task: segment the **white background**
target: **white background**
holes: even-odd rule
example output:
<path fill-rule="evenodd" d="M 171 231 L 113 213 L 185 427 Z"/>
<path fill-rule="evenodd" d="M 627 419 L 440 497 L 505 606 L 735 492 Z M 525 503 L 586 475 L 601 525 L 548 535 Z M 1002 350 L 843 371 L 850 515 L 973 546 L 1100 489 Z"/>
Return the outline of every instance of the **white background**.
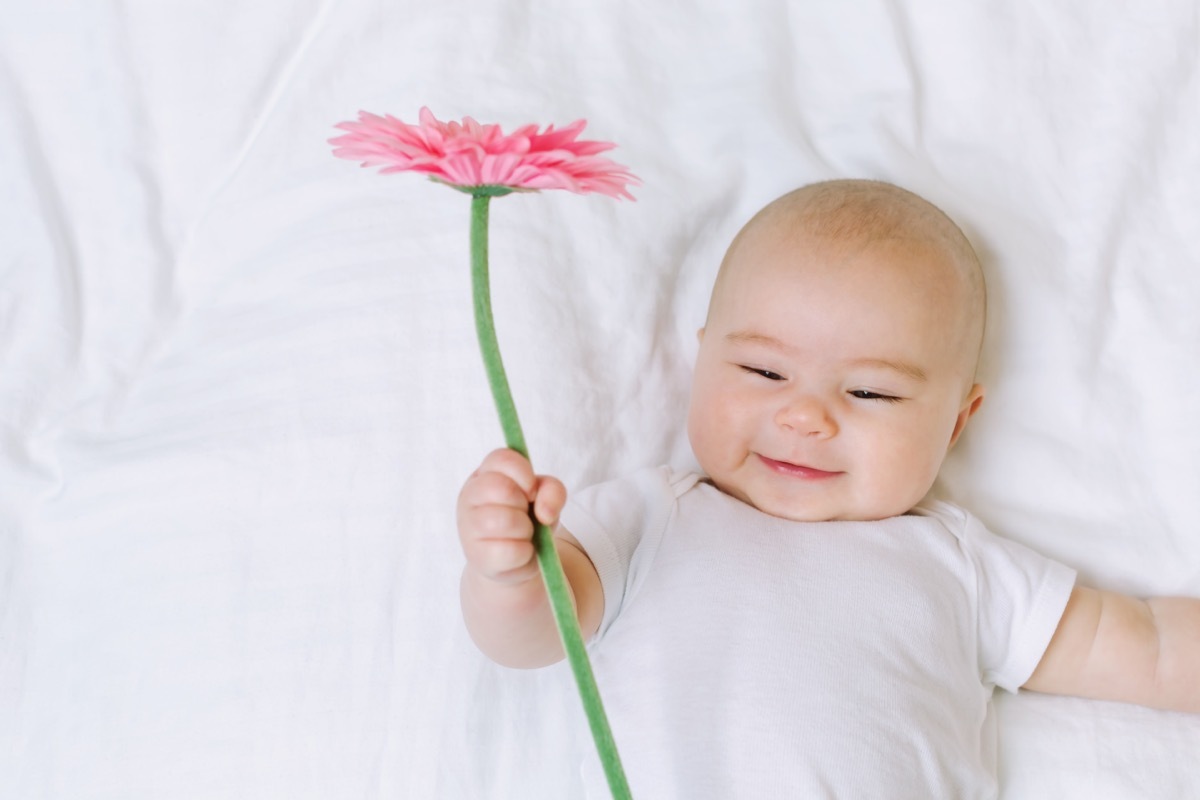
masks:
<path fill-rule="evenodd" d="M 999 531 L 1076 566 L 1089 583 L 1130 592 L 1200 594 L 1200 427 L 1193 409 L 1200 392 L 1200 13 L 1192 0 L 1146 2 L 689 2 L 194 0 L 0 3 L 0 798 L 574 798 L 590 745 L 565 668 L 518 674 L 487 664 L 469 644 L 457 613 L 458 548 L 451 511 L 461 480 L 500 439 L 473 337 L 467 267 L 468 199 L 413 176 L 380 177 L 330 155 L 332 126 L 363 109 L 415 121 L 418 108 L 512 126 L 589 119 L 586 137 L 616 141 L 614 156 L 644 179 L 635 204 L 559 192 L 512 196 L 492 204 L 492 265 L 498 330 L 536 465 L 577 487 L 642 465 L 690 459 L 681 424 L 695 335 L 724 244 L 757 207 L 797 184 L 837 176 L 889 179 L 927 196 L 958 220 L 983 254 L 992 295 L 983 369 L 989 400 L 945 469 L 942 489 Z M 1194 797 L 1200 719 L 1112 704 L 1024 695 L 997 701 L 1004 798 Z"/>

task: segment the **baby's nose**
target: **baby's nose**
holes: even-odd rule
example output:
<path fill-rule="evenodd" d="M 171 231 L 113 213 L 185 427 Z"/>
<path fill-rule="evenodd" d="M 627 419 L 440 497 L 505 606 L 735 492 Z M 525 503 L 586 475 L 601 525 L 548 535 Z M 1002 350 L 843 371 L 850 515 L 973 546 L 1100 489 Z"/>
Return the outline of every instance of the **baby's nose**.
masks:
<path fill-rule="evenodd" d="M 825 438 L 835 435 L 838 431 L 837 423 L 825 404 L 813 396 L 795 397 L 780 408 L 776 416 L 776 423 L 784 430 L 806 436 Z"/>

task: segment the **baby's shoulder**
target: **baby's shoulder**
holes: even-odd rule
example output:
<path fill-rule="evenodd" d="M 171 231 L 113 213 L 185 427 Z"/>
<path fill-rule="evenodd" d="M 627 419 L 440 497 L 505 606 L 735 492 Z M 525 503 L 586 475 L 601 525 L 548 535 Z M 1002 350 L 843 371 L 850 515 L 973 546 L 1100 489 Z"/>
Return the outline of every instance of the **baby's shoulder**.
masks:
<path fill-rule="evenodd" d="M 927 498 L 909 512 L 911 516 L 920 517 L 941 525 L 952 533 L 958 534 L 964 532 L 969 528 L 980 524 L 978 520 L 965 509 L 953 503 L 939 499 Z"/>
<path fill-rule="evenodd" d="M 654 505 L 673 502 L 696 486 L 703 477 L 695 472 L 666 465 L 646 467 L 609 480 L 587 486 L 572 493 L 571 498 L 574 503 L 586 507 L 601 503 L 637 504 Z"/>
<path fill-rule="evenodd" d="M 1006 535 L 993 531 L 971 512 L 956 504 L 940 500 L 927 499 L 910 513 L 929 520 L 952 536 L 959 550 L 980 569 L 990 569 L 1000 565 L 1001 570 L 1018 571 L 1042 571 L 1055 562 L 1026 545 Z"/>
<path fill-rule="evenodd" d="M 625 538 L 641 536 L 643 532 L 660 528 L 670 516 L 679 499 L 697 485 L 701 478 L 697 473 L 666 466 L 656 466 L 643 469 L 571 492 L 562 516 L 563 525 L 582 542 L 592 533 L 604 532 L 606 538 L 616 537 Z"/>

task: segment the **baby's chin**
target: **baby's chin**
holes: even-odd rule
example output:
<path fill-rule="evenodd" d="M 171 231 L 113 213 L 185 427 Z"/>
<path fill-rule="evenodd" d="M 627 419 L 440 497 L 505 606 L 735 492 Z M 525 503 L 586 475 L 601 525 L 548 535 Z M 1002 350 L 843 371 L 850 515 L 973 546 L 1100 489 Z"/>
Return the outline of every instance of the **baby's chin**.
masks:
<path fill-rule="evenodd" d="M 867 521 L 877 521 L 907 514 L 915 504 L 906 502 L 857 504 L 852 502 L 803 502 L 792 498 L 754 497 L 741 493 L 728 491 L 719 486 L 724 491 L 763 513 L 775 517 L 796 522 Z"/>
<path fill-rule="evenodd" d="M 863 522 L 878 521 L 905 514 L 907 510 L 894 513 L 871 510 L 847 509 L 828 510 L 791 509 L 793 508 L 772 509 L 753 506 L 759 510 L 769 515 L 796 522 L 814 522 L 859 521 Z"/>

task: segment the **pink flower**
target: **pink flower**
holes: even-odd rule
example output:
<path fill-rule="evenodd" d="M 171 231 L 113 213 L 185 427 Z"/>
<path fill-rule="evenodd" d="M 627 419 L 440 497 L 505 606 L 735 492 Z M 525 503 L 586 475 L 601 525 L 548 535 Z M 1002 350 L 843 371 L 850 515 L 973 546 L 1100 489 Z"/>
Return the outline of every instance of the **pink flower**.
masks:
<path fill-rule="evenodd" d="M 418 125 L 409 125 L 389 115 L 382 117 L 360 110 L 358 121 L 342 122 L 335 127 L 348 133 L 330 140 L 335 156 L 360 161 L 364 167 L 382 166 L 381 174 L 405 171 L 423 172 L 435 180 L 466 190 L 483 187 L 534 190 L 563 189 L 578 193 L 596 192 L 612 197 L 634 199 L 625 187 L 640 183 L 625 167 L 597 154 L 613 149 L 612 143 L 576 139 L 587 123 L 581 119 L 557 131 L 552 124 L 539 133 L 537 125 L 526 125 L 507 135 L 495 124 L 481 125 L 469 116 L 460 123 L 438 121 L 427 108 L 420 109 Z"/>

